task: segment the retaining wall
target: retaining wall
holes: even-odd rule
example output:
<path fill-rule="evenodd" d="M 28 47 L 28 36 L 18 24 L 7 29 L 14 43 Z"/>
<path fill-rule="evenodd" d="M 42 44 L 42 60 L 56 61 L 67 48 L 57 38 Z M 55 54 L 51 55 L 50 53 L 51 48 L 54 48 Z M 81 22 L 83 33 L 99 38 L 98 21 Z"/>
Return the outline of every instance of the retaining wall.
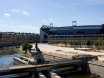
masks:
<path fill-rule="evenodd" d="M 23 42 L 0 42 L 0 47 L 11 46 L 17 46 L 23 44 Z"/>
<path fill-rule="evenodd" d="M 104 65 L 96 63 L 90 62 L 88 62 L 90 70 L 91 73 L 99 75 L 103 78 L 104 78 Z"/>

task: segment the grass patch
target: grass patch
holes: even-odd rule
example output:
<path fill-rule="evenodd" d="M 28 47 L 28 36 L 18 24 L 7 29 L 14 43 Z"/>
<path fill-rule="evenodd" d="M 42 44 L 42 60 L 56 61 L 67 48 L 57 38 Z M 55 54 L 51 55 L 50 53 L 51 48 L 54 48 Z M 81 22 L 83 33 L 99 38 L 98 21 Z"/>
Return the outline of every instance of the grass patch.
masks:
<path fill-rule="evenodd" d="M 24 54 L 24 52 L 19 49 L 21 48 L 16 48 L 16 49 L 21 55 L 26 57 L 30 57 L 31 56 L 27 53 L 28 54 Z"/>
<path fill-rule="evenodd" d="M 18 53 L 15 51 L 15 47 L 2 47 L 4 48 L 0 48 L 0 55 L 10 55 Z"/>

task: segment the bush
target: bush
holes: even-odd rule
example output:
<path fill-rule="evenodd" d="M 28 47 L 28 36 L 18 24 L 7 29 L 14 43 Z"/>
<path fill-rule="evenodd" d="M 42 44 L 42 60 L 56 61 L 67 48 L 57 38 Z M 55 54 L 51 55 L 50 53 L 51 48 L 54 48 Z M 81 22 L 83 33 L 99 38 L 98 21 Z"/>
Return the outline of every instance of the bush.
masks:
<path fill-rule="evenodd" d="M 20 48 L 20 46 L 16 46 L 16 48 Z"/>
<path fill-rule="evenodd" d="M 99 39 L 95 41 L 91 41 L 87 40 L 83 42 L 79 41 L 69 41 L 69 44 L 72 45 L 88 45 L 86 46 L 93 45 L 97 46 L 100 45 L 104 45 L 104 39 L 103 41 L 100 37 Z M 64 41 L 64 43 L 65 43 L 65 42 Z"/>

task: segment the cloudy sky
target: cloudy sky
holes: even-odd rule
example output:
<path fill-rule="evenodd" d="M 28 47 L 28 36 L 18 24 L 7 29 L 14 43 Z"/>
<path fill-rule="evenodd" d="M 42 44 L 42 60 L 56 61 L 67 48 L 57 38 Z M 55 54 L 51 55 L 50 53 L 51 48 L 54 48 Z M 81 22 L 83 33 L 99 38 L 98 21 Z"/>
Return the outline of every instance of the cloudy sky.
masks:
<path fill-rule="evenodd" d="M 77 25 L 99 25 L 104 24 L 104 0 L 1 0 L 0 3 L 0 31 L 5 31 L 22 32 L 26 32 L 39 33 L 39 29 L 43 24 L 46 25 L 50 25 L 48 24 L 53 23 L 54 26 L 70 26 L 72 25 L 72 21 L 77 21 Z"/>

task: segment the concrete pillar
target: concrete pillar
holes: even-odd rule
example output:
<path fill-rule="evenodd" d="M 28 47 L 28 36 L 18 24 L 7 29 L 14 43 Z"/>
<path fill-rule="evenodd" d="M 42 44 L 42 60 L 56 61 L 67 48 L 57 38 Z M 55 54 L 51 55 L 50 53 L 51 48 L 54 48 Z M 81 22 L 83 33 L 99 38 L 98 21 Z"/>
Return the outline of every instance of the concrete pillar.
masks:
<path fill-rule="evenodd" d="M 73 65 L 73 69 L 77 70 L 79 66 L 77 65 Z"/>
<path fill-rule="evenodd" d="M 45 75 L 46 78 L 51 78 L 50 71 L 51 70 L 44 70 L 40 72 L 44 75 Z"/>
<path fill-rule="evenodd" d="M 29 73 L 29 77 L 32 77 L 33 73 L 34 72 L 27 72 Z"/>
<path fill-rule="evenodd" d="M 39 78 L 39 75 L 37 71 L 34 71 L 33 74 L 33 78 Z"/>
<path fill-rule="evenodd" d="M 81 65 L 81 72 L 84 73 L 91 73 L 90 70 L 88 63 L 87 62 L 83 65 Z"/>

